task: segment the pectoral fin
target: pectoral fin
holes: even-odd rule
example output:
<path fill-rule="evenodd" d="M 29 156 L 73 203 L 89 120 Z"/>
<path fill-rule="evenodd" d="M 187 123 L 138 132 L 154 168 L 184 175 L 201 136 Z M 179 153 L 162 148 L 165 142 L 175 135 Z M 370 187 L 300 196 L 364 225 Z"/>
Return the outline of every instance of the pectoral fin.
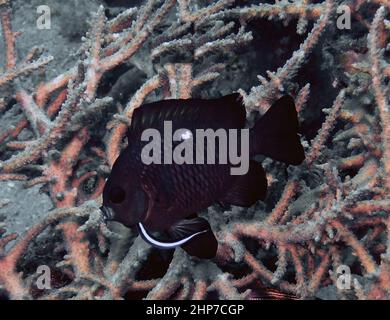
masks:
<path fill-rule="evenodd" d="M 139 233 L 144 240 L 148 243 L 154 247 L 161 249 L 173 249 L 179 246 L 183 245 L 189 241 L 193 238 L 200 234 L 207 232 L 207 230 L 202 230 L 198 232 L 194 233 L 183 238 L 171 241 L 162 241 L 156 238 L 148 232 L 145 228 L 142 223 L 138 223 L 137 227 Z"/>
<path fill-rule="evenodd" d="M 195 256 L 202 259 L 210 259 L 215 257 L 218 247 L 218 243 L 207 220 L 203 218 L 197 217 L 192 219 L 185 219 L 180 221 L 171 227 L 168 231 L 168 233 L 172 239 L 181 239 L 190 235 L 196 235 L 189 240 L 185 242 L 181 247 L 191 256 Z M 201 229 L 204 232 L 200 232 Z"/>
<path fill-rule="evenodd" d="M 203 259 L 210 259 L 215 257 L 218 247 L 218 243 L 207 220 L 198 217 L 193 219 L 188 219 L 182 220 L 170 227 L 167 231 L 170 238 L 169 240 L 163 241 L 158 239 L 148 232 L 142 223 L 139 223 L 137 227 L 140 235 L 145 241 L 154 247 L 161 249 L 173 249 L 180 246 L 190 255 Z"/>

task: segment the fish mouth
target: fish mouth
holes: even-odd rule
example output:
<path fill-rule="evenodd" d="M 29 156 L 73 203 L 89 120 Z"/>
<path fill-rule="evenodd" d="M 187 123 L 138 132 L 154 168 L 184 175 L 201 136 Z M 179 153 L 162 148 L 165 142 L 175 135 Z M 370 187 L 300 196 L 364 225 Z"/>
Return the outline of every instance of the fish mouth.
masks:
<path fill-rule="evenodd" d="M 114 212 L 112 208 L 105 206 L 101 206 L 100 209 L 102 211 L 103 215 L 104 222 L 105 221 L 113 220 L 114 216 Z"/>
<path fill-rule="evenodd" d="M 173 249 L 179 246 L 181 246 L 185 244 L 193 238 L 198 235 L 206 232 L 209 230 L 205 230 L 194 233 L 191 235 L 182 239 L 171 242 L 165 242 L 161 241 L 149 234 L 145 228 L 142 223 L 138 223 L 137 226 L 139 233 L 143 239 L 145 241 L 151 245 L 152 246 L 159 249 Z"/>

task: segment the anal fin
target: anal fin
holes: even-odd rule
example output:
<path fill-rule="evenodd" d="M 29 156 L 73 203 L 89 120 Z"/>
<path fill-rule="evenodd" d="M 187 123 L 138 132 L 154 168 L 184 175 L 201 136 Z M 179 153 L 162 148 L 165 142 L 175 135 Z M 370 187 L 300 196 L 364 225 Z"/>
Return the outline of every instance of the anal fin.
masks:
<path fill-rule="evenodd" d="M 255 161 L 251 159 L 248 172 L 246 174 L 239 177 L 233 186 L 225 195 L 221 201 L 223 203 L 239 206 L 245 207 L 249 207 L 253 205 L 256 201 L 265 199 L 267 188 L 267 181 L 265 172 L 261 165 Z"/>

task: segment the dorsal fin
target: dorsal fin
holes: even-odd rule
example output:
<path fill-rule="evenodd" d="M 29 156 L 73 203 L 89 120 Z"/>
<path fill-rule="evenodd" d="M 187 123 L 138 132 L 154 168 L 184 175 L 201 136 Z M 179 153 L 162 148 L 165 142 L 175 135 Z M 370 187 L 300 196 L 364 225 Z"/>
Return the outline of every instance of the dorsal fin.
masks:
<path fill-rule="evenodd" d="M 179 128 L 196 129 L 217 129 L 221 128 L 232 129 L 238 129 L 244 127 L 245 123 L 246 115 L 245 109 L 242 103 L 240 94 L 235 93 L 216 99 L 172 99 L 164 100 L 143 105 L 135 110 L 133 114 L 131 125 L 128 131 L 128 135 L 138 134 L 144 130 L 151 128 L 162 129 L 164 121 L 172 121 L 174 130 Z"/>

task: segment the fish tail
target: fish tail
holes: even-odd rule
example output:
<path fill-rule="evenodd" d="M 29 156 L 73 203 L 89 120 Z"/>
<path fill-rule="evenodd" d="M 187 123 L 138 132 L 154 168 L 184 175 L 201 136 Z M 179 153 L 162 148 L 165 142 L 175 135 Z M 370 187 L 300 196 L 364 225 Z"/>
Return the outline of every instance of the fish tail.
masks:
<path fill-rule="evenodd" d="M 265 114 L 262 118 L 257 121 L 250 132 L 250 156 L 261 154 L 276 160 L 281 161 L 287 164 L 298 165 L 302 163 L 305 158 L 304 151 L 298 132 L 299 128 L 298 117 L 293 98 L 289 95 L 285 95 L 275 102 Z"/>

